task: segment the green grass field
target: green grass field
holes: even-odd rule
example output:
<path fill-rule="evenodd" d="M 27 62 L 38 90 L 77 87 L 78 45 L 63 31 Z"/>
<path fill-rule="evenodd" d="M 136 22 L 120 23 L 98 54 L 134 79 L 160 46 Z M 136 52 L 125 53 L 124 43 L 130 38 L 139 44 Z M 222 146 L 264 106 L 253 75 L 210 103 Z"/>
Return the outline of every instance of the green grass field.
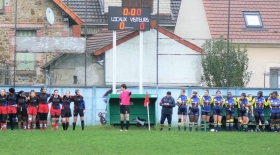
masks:
<path fill-rule="evenodd" d="M 166 128 L 161 132 L 154 128 L 150 132 L 146 130 L 140 129 L 133 127 L 127 132 L 120 132 L 118 128 L 107 126 L 99 127 L 87 127 L 83 132 L 79 126 L 74 132 L 70 126 L 68 131 L 63 131 L 61 127 L 56 131 L 46 130 L 48 131 L 34 131 L 14 130 L 0 131 L 0 151 L 1 155 L 6 154 L 30 154 L 40 154 L 38 155 L 51 154 L 101 154 L 109 155 L 116 154 L 121 155 L 126 154 L 131 155 L 144 154 L 155 155 L 159 154 L 173 155 L 177 154 L 202 155 L 213 155 L 236 154 L 240 155 L 261 154 L 267 155 L 280 153 L 280 134 L 268 132 L 263 133 L 247 132 L 249 133 L 239 132 L 234 132 L 230 133 L 224 132 L 217 133 L 213 132 L 201 133 L 203 132 L 190 132 L 178 131 L 174 127 L 171 132 L 168 132 Z"/>

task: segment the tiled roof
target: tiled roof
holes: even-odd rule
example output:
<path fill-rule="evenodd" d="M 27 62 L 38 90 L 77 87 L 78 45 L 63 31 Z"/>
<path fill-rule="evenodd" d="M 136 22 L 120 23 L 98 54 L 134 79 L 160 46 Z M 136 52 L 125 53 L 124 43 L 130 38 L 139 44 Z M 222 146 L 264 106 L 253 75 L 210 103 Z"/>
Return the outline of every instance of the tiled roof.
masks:
<path fill-rule="evenodd" d="M 87 38 L 87 43 L 86 41 L 87 48 L 87 52 L 89 53 L 93 53 L 99 49 L 103 48 L 112 43 L 113 39 L 113 31 L 108 30 L 106 29 L 102 29 L 102 30 L 91 37 Z M 115 36 L 117 37 L 116 39 L 118 40 L 135 32 L 133 31 L 116 31 L 117 35 Z"/>
<path fill-rule="evenodd" d="M 276 42 L 280 42 L 280 0 L 231 0 L 230 33 L 230 39 L 236 42 L 260 42 L 264 43 L 269 42 L 273 43 Z M 228 13 L 228 0 L 203 0 L 205 10 L 212 38 L 218 38 L 222 35 L 227 36 L 227 29 L 228 23 L 227 25 Z M 263 25 L 265 30 L 245 30 L 246 26 L 244 20 L 242 11 L 259 11 L 262 19 Z"/>
<path fill-rule="evenodd" d="M 83 19 L 83 21 L 88 23 L 91 24 L 107 24 L 107 21 L 108 17 L 106 14 L 102 14 L 101 7 L 99 3 L 99 0 L 63 0 L 63 2 L 69 6 L 79 17 Z M 87 20 L 86 17 L 86 4 L 87 6 Z"/>
<path fill-rule="evenodd" d="M 79 25 L 83 24 L 83 22 L 81 18 L 72 10 L 64 3 L 60 0 L 52 0 L 65 12 Z"/>
<path fill-rule="evenodd" d="M 104 29 L 92 37 L 87 39 L 87 47 L 89 51 L 88 52 L 92 51 L 94 55 L 99 55 L 109 50 L 113 47 L 112 42 L 112 31 Z M 169 37 L 186 46 L 200 53 L 202 52 L 202 49 L 199 47 L 183 39 L 171 32 L 159 26 L 158 29 L 159 32 Z M 118 38 L 117 39 L 117 45 L 121 44 L 129 40 L 130 39 L 135 37 L 139 35 L 139 31 L 118 31 L 119 34 L 117 34 Z M 157 25 L 155 21 L 151 21 L 151 28 L 156 29 L 157 29 Z M 103 44 L 101 45 L 98 44 Z"/>
<path fill-rule="evenodd" d="M 87 0 L 87 12 L 88 10 L 87 17 L 87 21 L 86 18 L 86 0 L 67 0 L 63 0 L 63 2 L 69 6 L 78 16 L 83 19 L 83 21 L 88 23 L 89 24 L 107 24 L 108 22 L 108 17 L 106 14 L 102 14 L 101 9 L 101 7 L 99 3 L 99 0 Z M 165 25 L 175 25 L 177 20 L 178 15 L 181 3 L 181 0 L 170 0 L 171 12 L 173 13 L 169 14 L 159 14 L 159 23 Z M 154 20 L 156 20 L 157 16 L 155 15 L 151 15 L 151 19 Z"/>

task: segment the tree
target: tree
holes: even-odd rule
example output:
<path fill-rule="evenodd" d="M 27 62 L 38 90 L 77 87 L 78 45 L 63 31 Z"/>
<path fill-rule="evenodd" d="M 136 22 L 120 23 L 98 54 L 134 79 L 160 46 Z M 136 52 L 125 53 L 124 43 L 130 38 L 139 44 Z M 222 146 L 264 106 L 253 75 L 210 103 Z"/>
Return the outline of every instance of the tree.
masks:
<path fill-rule="evenodd" d="M 227 53 L 227 43 L 222 36 L 217 41 L 207 40 L 203 45 L 202 63 L 203 71 L 202 79 L 208 87 L 227 87 L 227 81 L 228 83 L 228 87 L 245 87 L 249 81 L 252 73 L 247 71 L 248 67 L 248 60 L 247 49 L 244 47 L 242 50 L 239 45 L 234 46 L 230 41 L 229 48 L 229 53 Z"/>

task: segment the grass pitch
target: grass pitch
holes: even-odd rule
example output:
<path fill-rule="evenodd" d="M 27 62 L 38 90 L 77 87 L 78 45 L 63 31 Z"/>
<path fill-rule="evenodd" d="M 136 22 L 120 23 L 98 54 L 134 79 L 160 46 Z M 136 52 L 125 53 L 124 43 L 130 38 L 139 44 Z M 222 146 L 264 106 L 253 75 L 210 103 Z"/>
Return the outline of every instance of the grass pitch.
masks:
<path fill-rule="evenodd" d="M 161 132 L 154 128 L 149 132 L 145 129 L 141 129 L 133 127 L 127 132 L 120 132 L 119 128 L 115 128 L 111 126 L 86 127 L 83 132 L 79 126 L 74 132 L 70 126 L 68 131 L 63 131 L 61 126 L 58 131 L 52 131 L 49 129 L 46 131 L 34 131 L 14 130 L 0 131 L 0 149 L 1 155 L 10 154 L 20 155 L 24 154 L 33 155 L 33 154 L 40 155 L 48 154 L 49 155 L 58 155 L 63 154 L 67 155 L 72 154 L 83 155 L 88 154 L 92 155 L 95 154 L 110 155 L 114 154 L 121 155 L 136 155 L 140 154 L 151 155 L 176 155 L 180 154 L 199 155 L 221 155 L 230 154 L 239 155 L 262 154 L 267 155 L 280 153 L 280 134 L 268 132 L 263 133 L 247 132 L 249 133 L 239 132 L 234 132 L 228 133 L 224 131 L 219 133 L 209 132 L 205 133 L 201 132 L 178 131 L 175 127 L 169 133 L 166 128 Z"/>

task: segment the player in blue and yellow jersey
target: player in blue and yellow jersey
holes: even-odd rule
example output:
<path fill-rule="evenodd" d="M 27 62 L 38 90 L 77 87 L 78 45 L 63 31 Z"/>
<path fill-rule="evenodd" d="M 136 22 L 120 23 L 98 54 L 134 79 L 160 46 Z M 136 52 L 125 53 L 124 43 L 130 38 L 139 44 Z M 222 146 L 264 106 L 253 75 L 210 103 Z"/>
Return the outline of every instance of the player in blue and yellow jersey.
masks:
<path fill-rule="evenodd" d="M 226 106 L 226 130 L 229 131 L 233 131 L 234 123 L 234 110 L 235 98 L 232 97 L 232 93 L 230 92 L 227 93 L 227 97 L 224 101 Z"/>
<path fill-rule="evenodd" d="M 251 105 L 252 105 L 253 110 L 254 108 L 253 115 L 255 119 L 256 125 L 256 131 L 259 132 L 261 131 L 259 127 L 259 122 L 261 121 L 263 131 L 265 130 L 264 117 L 264 106 L 267 105 L 266 100 L 263 96 L 263 92 L 261 91 L 260 90 L 257 94 L 257 97 L 254 98 Z"/>
<path fill-rule="evenodd" d="M 270 127 L 272 132 L 275 131 L 276 131 L 280 132 L 280 108 L 279 110 L 280 103 L 280 99 L 276 96 L 278 95 L 277 91 L 274 91 L 272 94 L 271 99 L 270 97 L 267 101 L 267 105 L 269 105 L 271 109 L 270 112 Z"/>
<path fill-rule="evenodd" d="M 194 90 L 192 95 L 189 99 L 188 97 L 188 104 L 190 105 L 189 112 L 189 130 L 192 131 L 193 124 L 193 122 L 196 129 L 197 132 L 198 130 L 198 121 L 199 115 L 200 99 L 198 95 L 197 96 L 197 91 Z"/>
<path fill-rule="evenodd" d="M 75 130 L 77 118 L 78 114 L 80 117 L 82 130 L 84 130 L 84 115 L 86 111 L 85 108 L 86 110 L 85 106 L 85 102 L 82 95 L 81 94 L 80 90 L 78 89 L 76 89 L 75 92 L 76 95 L 73 96 L 74 107 L 73 116 L 74 114 L 73 125 L 73 130 Z M 123 86 L 122 88 L 124 88 Z M 126 89 L 126 86 L 125 87 Z"/>
<path fill-rule="evenodd" d="M 184 131 L 186 131 L 187 126 L 186 128 L 187 122 L 186 123 L 187 113 L 187 108 L 186 103 L 188 98 L 187 97 L 185 94 L 185 89 L 181 89 L 180 91 L 180 95 L 177 99 L 176 104 L 178 107 L 178 129 L 180 132 L 182 117 L 183 115 L 184 127 Z"/>
<path fill-rule="evenodd" d="M 220 90 L 216 91 L 216 96 L 212 99 L 214 100 L 213 103 L 214 101 L 213 105 L 214 103 L 213 110 L 214 126 L 215 133 L 216 132 L 217 132 L 221 130 L 221 126 L 222 114 L 224 103 L 224 101 L 220 91 L 218 91 Z"/>
<path fill-rule="evenodd" d="M 201 109 L 201 128 L 203 132 L 204 130 L 204 122 L 206 122 L 206 131 L 209 131 L 209 122 L 211 109 L 211 105 L 213 102 L 213 97 L 209 96 L 209 90 L 205 90 L 204 93 L 204 95 L 200 97 L 200 104 L 202 108 Z"/>
<path fill-rule="evenodd" d="M 248 112 L 249 108 L 248 107 L 252 106 L 249 103 L 248 99 L 246 97 L 246 93 L 242 93 L 240 98 L 237 98 L 235 104 L 236 105 L 238 106 L 238 128 L 239 132 L 241 129 L 242 124 L 243 126 L 243 127 L 247 133 L 248 130 L 248 123 L 249 121 L 248 116 Z"/>

